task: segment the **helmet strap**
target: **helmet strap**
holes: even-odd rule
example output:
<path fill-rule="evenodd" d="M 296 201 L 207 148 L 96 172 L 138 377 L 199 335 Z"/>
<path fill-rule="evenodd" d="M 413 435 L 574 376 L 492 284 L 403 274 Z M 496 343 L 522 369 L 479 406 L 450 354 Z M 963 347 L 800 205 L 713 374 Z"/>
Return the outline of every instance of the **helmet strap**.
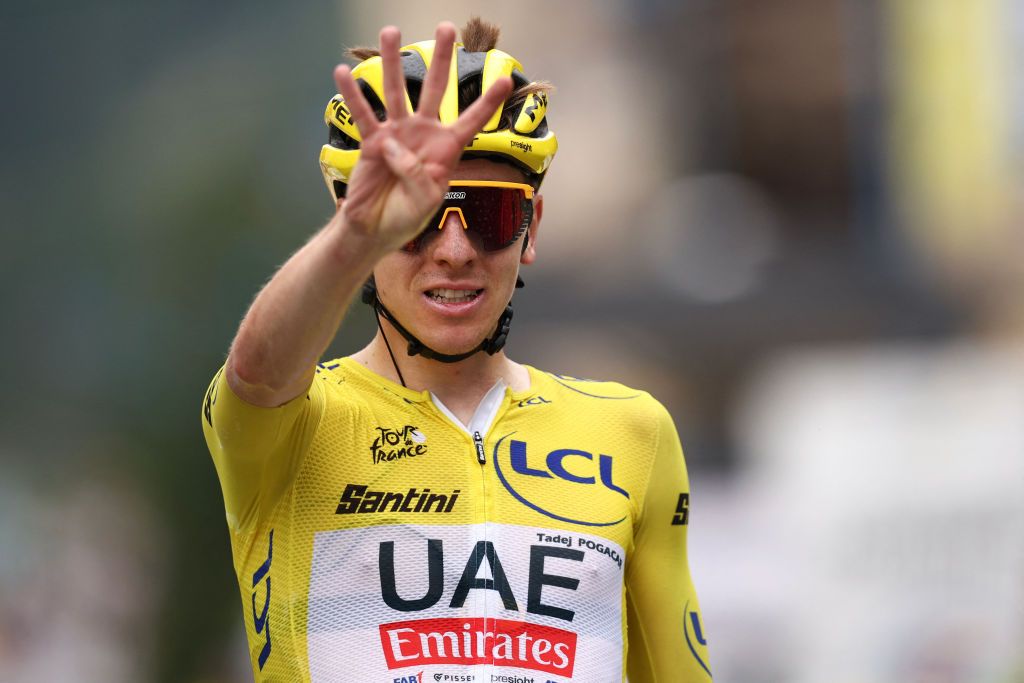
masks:
<path fill-rule="evenodd" d="M 361 300 L 374 308 L 380 328 L 396 371 L 404 387 L 405 383 L 380 322 L 380 317 L 385 318 L 408 343 L 407 351 L 409 356 L 420 355 L 428 359 L 446 363 L 454 363 L 465 359 L 481 351 L 494 355 L 504 347 L 507 342 L 513 311 L 510 301 L 499 318 L 494 332 L 474 349 L 460 354 L 445 354 L 432 349 L 405 328 L 385 306 L 379 298 L 372 276 L 363 287 Z M 524 286 L 522 279 L 517 277 L 516 288 Z"/>
<path fill-rule="evenodd" d="M 399 379 L 403 387 L 407 387 L 402 374 L 398 365 L 391 347 L 383 328 L 380 318 L 380 313 L 375 310 L 375 318 L 390 357 Z"/>

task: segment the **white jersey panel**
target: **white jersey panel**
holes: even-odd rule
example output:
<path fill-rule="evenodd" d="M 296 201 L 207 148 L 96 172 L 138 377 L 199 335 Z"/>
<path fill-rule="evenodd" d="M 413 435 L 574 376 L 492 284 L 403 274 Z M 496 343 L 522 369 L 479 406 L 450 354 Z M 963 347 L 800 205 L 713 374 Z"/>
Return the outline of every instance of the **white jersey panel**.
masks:
<path fill-rule="evenodd" d="M 625 559 L 623 548 L 599 536 L 530 527 L 490 523 L 467 526 L 396 525 L 321 532 L 315 535 L 308 601 L 308 659 L 312 683 L 347 681 L 513 681 L 543 683 L 585 679 L 589 683 L 622 683 L 622 575 Z"/>

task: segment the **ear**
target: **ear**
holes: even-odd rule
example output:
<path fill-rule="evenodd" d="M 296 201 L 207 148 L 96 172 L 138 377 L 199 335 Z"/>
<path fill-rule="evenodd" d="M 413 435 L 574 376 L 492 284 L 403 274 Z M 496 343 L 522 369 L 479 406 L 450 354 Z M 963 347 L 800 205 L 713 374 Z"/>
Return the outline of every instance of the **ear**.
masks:
<path fill-rule="evenodd" d="M 534 198 L 534 205 L 532 221 L 528 229 L 528 233 L 529 241 L 527 247 L 522 253 L 520 261 L 524 265 L 532 263 L 536 257 L 536 243 L 537 235 L 543 212 L 543 195 L 537 194 Z"/>

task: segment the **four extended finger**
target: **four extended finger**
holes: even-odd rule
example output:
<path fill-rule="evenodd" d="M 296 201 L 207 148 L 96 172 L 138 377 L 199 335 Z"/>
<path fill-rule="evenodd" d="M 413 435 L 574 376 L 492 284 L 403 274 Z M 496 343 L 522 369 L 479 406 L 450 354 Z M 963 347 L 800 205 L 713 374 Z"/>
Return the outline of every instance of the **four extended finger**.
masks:
<path fill-rule="evenodd" d="M 380 37 L 380 47 L 383 66 L 383 84 L 386 104 L 389 119 L 394 120 L 405 118 L 408 114 L 406 100 L 406 85 L 399 52 L 401 37 L 397 27 L 389 26 L 381 30 Z"/>
<path fill-rule="evenodd" d="M 443 22 L 438 25 L 435 34 L 435 45 L 432 61 L 425 78 L 419 99 L 417 112 L 426 117 L 436 118 L 447 85 L 452 57 L 452 48 L 455 37 L 455 28 L 450 22 Z"/>
<path fill-rule="evenodd" d="M 372 134 L 379 126 L 379 122 L 371 107 L 351 74 L 351 68 L 343 64 L 336 67 L 334 73 L 335 82 L 339 92 L 342 96 L 363 139 Z"/>
<path fill-rule="evenodd" d="M 488 88 L 486 92 L 461 114 L 458 119 L 451 127 L 460 145 L 464 146 L 479 132 L 494 113 L 504 102 L 512 90 L 513 82 L 510 77 L 505 76 L 497 80 Z"/>

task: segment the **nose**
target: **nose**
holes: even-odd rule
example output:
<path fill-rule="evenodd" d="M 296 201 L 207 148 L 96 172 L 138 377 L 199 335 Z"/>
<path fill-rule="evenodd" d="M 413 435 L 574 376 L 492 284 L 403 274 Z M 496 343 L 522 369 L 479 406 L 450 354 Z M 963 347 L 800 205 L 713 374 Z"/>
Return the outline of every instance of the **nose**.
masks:
<path fill-rule="evenodd" d="M 436 262 L 443 263 L 456 268 L 472 263 L 478 256 L 478 250 L 472 239 L 469 231 L 465 228 L 462 216 L 455 212 L 451 212 L 445 217 L 438 234 L 432 239 L 427 242 L 427 248 L 430 258 Z"/>

